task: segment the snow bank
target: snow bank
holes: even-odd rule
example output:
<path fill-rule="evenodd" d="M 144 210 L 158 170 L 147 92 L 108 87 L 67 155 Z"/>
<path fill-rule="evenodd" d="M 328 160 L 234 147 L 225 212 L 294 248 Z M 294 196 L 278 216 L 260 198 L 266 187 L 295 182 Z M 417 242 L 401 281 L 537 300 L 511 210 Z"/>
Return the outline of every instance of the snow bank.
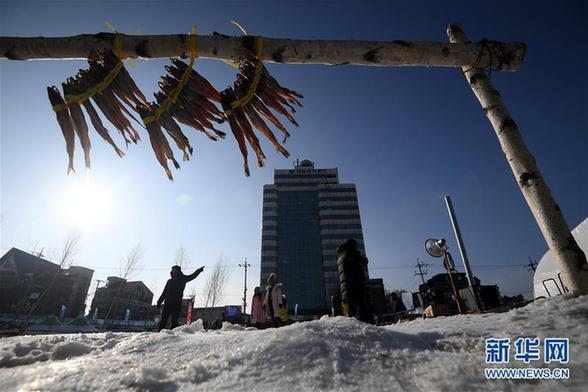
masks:
<path fill-rule="evenodd" d="M 80 356 L 94 352 L 99 352 L 113 348 L 123 336 L 108 332 L 107 333 L 84 335 L 86 334 L 69 335 L 44 335 L 7 338 L 0 340 L 0 368 L 8 368 L 48 361 L 58 361 Z M 9 341 L 12 341 L 14 345 L 12 348 Z"/>
<path fill-rule="evenodd" d="M 425 390 L 429 391 L 472 390 L 511 390 L 536 391 L 570 389 L 583 391 L 588 377 L 588 333 L 586 326 L 588 311 L 587 297 L 566 300 L 562 297 L 535 302 L 524 308 L 501 314 L 471 315 L 414 321 L 396 326 L 376 327 L 343 317 L 330 318 L 266 330 L 237 329 L 226 323 L 221 330 L 203 333 L 199 323 L 157 333 L 103 333 L 78 335 L 25 336 L 0 339 L 0 375 L 3 391 L 24 390 L 62 391 L 81 390 L 105 391 L 110 390 L 190 391 L 195 390 L 332 390 L 355 391 Z M 487 381 L 484 377 L 484 339 L 490 337 L 514 337 L 570 337 L 570 381 Z"/>
<path fill-rule="evenodd" d="M 177 327 L 173 329 L 173 332 L 177 332 L 192 333 L 204 331 L 203 322 L 201 319 L 199 319 L 189 324 L 191 325 L 184 325 Z"/>
<path fill-rule="evenodd" d="M 238 324 L 233 324 L 227 321 L 224 321 L 222 324 L 221 330 L 226 331 L 231 331 L 229 330 L 238 331 L 242 331 L 246 328 Z"/>

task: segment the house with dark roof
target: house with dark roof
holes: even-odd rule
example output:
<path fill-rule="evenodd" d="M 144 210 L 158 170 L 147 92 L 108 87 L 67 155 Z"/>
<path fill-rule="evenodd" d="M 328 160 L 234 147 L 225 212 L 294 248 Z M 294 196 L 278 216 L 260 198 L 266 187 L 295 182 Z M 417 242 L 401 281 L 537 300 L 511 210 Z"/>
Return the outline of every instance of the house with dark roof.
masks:
<path fill-rule="evenodd" d="M 113 320 L 124 320 L 128 309 L 129 315 L 129 319 L 136 320 L 153 320 L 155 313 L 152 306 L 153 294 L 149 288 L 141 281 L 128 281 L 119 277 L 111 276 L 107 278 L 107 285 L 103 287 L 97 288 L 96 293 L 92 302 L 90 314 L 92 315 L 96 314 L 96 318 L 100 319 L 104 319 L 109 311 L 108 319 Z"/>
<path fill-rule="evenodd" d="M 41 257 L 28 253 L 16 248 L 12 248 L 0 258 L 0 313 L 28 313 L 32 310 L 32 315 L 60 315 L 61 306 L 65 306 L 65 317 L 74 318 L 84 313 L 86 299 L 94 270 L 79 266 L 71 266 L 66 269 Z"/>

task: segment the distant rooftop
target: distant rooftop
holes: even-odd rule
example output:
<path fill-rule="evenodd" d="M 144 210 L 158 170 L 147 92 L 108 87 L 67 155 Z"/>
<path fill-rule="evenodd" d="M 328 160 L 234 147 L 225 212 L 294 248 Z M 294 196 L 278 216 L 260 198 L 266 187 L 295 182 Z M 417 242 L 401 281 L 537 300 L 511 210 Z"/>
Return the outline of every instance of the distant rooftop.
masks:
<path fill-rule="evenodd" d="M 300 162 L 297 160 L 295 167 L 296 168 L 303 168 L 301 167 L 310 168 L 314 168 L 314 162 L 313 162 L 309 160 L 303 160 Z"/>

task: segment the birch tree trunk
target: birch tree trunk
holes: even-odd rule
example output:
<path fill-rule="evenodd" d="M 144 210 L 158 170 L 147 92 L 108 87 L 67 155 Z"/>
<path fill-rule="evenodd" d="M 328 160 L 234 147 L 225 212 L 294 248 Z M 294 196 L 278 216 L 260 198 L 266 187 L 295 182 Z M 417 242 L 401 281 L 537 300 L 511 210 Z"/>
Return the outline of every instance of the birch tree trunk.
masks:
<path fill-rule="evenodd" d="M 455 43 L 403 41 L 399 40 L 388 42 L 371 41 L 317 40 L 300 40 L 264 38 L 264 60 L 279 63 L 297 63 L 334 65 L 347 64 L 374 66 L 416 66 L 455 67 L 468 66 L 477 62 L 482 67 L 491 67 L 495 70 L 516 70 L 521 66 L 526 50 L 525 44 L 520 43 L 504 43 L 493 41 L 484 41 L 484 43 Z M 19 37 L 0 37 L 0 58 L 12 60 L 52 59 L 86 59 L 92 51 L 112 49 L 115 35 L 111 33 L 98 33 L 56 38 L 36 37 L 27 38 Z M 152 58 L 187 57 L 189 40 L 186 34 L 175 35 L 124 35 L 122 54 L 131 58 Z M 254 52 L 255 46 L 255 36 L 234 37 L 216 34 L 211 36 L 197 36 L 197 57 L 230 60 L 237 60 Z M 481 50 L 487 46 L 492 50 Z"/>
<path fill-rule="evenodd" d="M 485 71 L 477 65 L 471 66 L 463 66 L 462 70 L 466 79 L 480 103 L 497 136 L 503 151 L 526 201 L 530 208 L 549 247 L 555 258 L 557 266 L 562 273 L 563 281 L 569 291 L 576 295 L 588 293 L 588 267 L 585 255 L 578 245 L 573 237 L 561 211 L 554 199 L 549 188 L 545 182 L 533 157 L 525 144 L 519 129 L 502 100 L 498 91 L 495 89 Z M 467 37 L 461 28 L 456 25 L 450 25 L 447 30 L 447 34 L 451 43 L 464 43 L 469 42 Z"/>

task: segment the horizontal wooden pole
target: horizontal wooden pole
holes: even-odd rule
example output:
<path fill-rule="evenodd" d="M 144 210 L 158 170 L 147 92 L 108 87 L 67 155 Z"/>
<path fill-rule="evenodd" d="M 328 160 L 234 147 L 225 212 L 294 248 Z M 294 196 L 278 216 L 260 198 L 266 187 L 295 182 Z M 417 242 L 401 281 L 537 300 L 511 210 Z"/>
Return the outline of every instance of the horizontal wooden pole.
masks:
<path fill-rule="evenodd" d="M 526 46 L 522 43 L 504 43 L 486 40 L 476 43 L 460 43 L 396 41 L 303 40 L 264 38 L 264 61 L 279 63 L 339 65 L 348 64 L 370 66 L 476 67 L 504 71 L 513 71 L 519 68 L 525 56 Z M 0 37 L 0 58 L 12 60 L 86 59 L 92 51 L 108 49 L 112 49 L 115 33 L 99 33 L 64 37 Z M 123 54 L 131 58 L 154 58 L 187 57 L 188 35 L 184 34 L 175 35 L 124 35 Z M 216 34 L 197 37 L 198 57 L 229 60 L 236 60 L 254 52 L 254 36 L 235 37 Z"/>

